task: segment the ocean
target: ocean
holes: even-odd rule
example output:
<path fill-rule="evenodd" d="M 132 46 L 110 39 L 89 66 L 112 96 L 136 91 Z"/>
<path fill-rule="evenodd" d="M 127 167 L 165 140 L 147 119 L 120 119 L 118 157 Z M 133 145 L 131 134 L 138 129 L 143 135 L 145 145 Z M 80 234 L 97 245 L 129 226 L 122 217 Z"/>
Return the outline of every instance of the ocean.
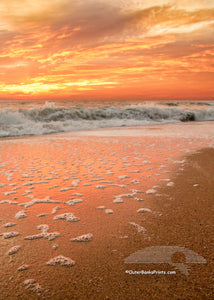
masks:
<path fill-rule="evenodd" d="M 138 126 L 154 124 L 175 123 L 193 121 L 214 121 L 214 101 L 136 101 L 73 101 L 64 100 L 52 102 L 50 101 L 4 101 L 0 100 L 0 137 L 6 137 L 30 135 L 41 135 L 62 132 L 89 130 L 104 128 L 132 126 Z"/>
<path fill-rule="evenodd" d="M 213 252 L 212 241 L 213 216 L 211 208 L 213 201 L 213 188 L 214 102 L 106 101 L 0 101 L 0 278 L 0 299 L 42 299 L 46 300 L 77 299 L 172 299 L 174 294 L 179 299 L 184 297 L 184 290 L 186 299 L 211 299 L 213 288 L 211 281 L 213 272 L 212 263 Z M 157 249 L 194 251 L 208 263 L 176 263 L 173 256 L 160 264 L 145 263 L 130 264 L 127 258 L 139 251 L 151 251 Z M 148 275 L 151 270 L 156 275 Z"/>

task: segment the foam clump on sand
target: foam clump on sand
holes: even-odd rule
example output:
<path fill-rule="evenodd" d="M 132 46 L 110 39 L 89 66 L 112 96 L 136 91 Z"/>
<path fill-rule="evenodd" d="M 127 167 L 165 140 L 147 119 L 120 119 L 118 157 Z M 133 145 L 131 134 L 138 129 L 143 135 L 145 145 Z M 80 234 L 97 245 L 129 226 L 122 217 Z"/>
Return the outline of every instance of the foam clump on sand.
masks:
<path fill-rule="evenodd" d="M 144 199 L 136 197 L 135 200 L 140 201 L 144 201 Z"/>
<path fill-rule="evenodd" d="M 9 255 L 12 255 L 18 252 L 21 247 L 22 246 L 19 245 L 15 246 L 11 248 L 10 249 L 8 252 Z"/>
<path fill-rule="evenodd" d="M 131 183 L 136 184 L 140 184 L 140 181 L 136 179 L 135 179 L 131 181 Z"/>
<path fill-rule="evenodd" d="M 44 217 L 48 215 L 49 214 L 43 213 L 40 214 L 36 216 L 39 217 Z"/>
<path fill-rule="evenodd" d="M 21 266 L 16 270 L 20 271 L 23 271 L 28 269 L 30 267 L 27 265 L 23 265 Z"/>
<path fill-rule="evenodd" d="M 65 220 L 71 222 L 76 222 L 80 220 L 80 219 L 76 217 L 71 213 L 63 213 L 65 214 L 61 214 L 54 217 L 54 220 L 61 220 L 59 219 Z"/>
<path fill-rule="evenodd" d="M 145 208 L 141 208 L 136 211 L 139 213 L 143 213 L 150 212 L 151 213 L 152 212 L 151 209 Z"/>
<path fill-rule="evenodd" d="M 173 187 L 174 186 L 174 182 L 170 182 L 166 184 L 168 185 L 166 186 Z"/>
<path fill-rule="evenodd" d="M 60 191 L 61 192 L 70 190 L 74 189 L 71 187 L 67 187 L 69 188 L 61 188 Z"/>
<path fill-rule="evenodd" d="M 184 164 L 186 162 L 185 158 L 184 160 L 178 161 L 174 161 L 174 164 Z"/>
<path fill-rule="evenodd" d="M 156 192 L 156 190 L 154 189 L 150 189 L 146 191 L 146 194 L 155 194 Z"/>
<path fill-rule="evenodd" d="M 76 196 L 81 197 L 84 195 L 80 193 L 73 193 L 72 196 Z"/>
<path fill-rule="evenodd" d="M 141 232 L 146 233 L 146 229 L 143 227 L 133 222 L 129 222 L 129 224 L 135 227 L 136 227 L 138 232 L 141 233 Z"/>
<path fill-rule="evenodd" d="M 18 219 L 22 219 L 27 217 L 26 212 L 26 210 L 21 210 L 23 211 L 18 211 L 20 212 L 16 213 L 15 218 Z"/>
<path fill-rule="evenodd" d="M 105 206 L 99 206 L 96 208 L 102 210 L 106 208 Z"/>
<path fill-rule="evenodd" d="M 123 200 L 122 199 L 118 197 L 119 198 L 117 198 L 112 202 L 116 204 L 123 203 Z"/>
<path fill-rule="evenodd" d="M 49 260 L 46 264 L 47 265 L 54 266 L 60 264 L 58 265 L 67 266 L 73 266 L 75 265 L 75 261 L 74 261 L 71 259 L 67 257 L 65 257 L 61 255 L 58 256 Z"/>
<path fill-rule="evenodd" d="M 12 191 L 8 192 L 4 192 L 3 194 L 6 196 L 13 194 L 17 194 L 16 193 L 15 191 Z"/>
<path fill-rule="evenodd" d="M 113 210 L 111 209 L 106 209 L 105 212 L 107 214 L 113 214 Z"/>
<path fill-rule="evenodd" d="M 59 246 L 58 244 L 55 244 L 52 246 L 53 250 L 57 250 Z"/>
<path fill-rule="evenodd" d="M 48 232 L 49 228 L 49 226 L 45 224 L 42 224 L 37 226 L 37 229 L 42 231 L 42 233 L 34 235 L 27 236 L 23 239 L 28 240 L 33 240 L 42 238 L 47 239 L 50 241 L 54 240 L 56 237 L 60 236 L 60 233 L 56 232 L 50 232 L 50 233 Z"/>
<path fill-rule="evenodd" d="M 133 193 L 123 194 L 115 196 L 114 198 L 131 198 L 135 196 L 136 194 L 135 190 Z"/>
<path fill-rule="evenodd" d="M 49 229 L 49 226 L 45 224 L 40 224 L 42 225 L 38 225 L 37 228 L 38 230 L 42 230 L 41 231 L 46 233 Z"/>
<path fill-rule="evenodd" d="M 104 185 L 97 185 L 96 188 L 99 189 L 105 189 L 107 187 Z"/>
<path fill-rule="evenodd" d="M 126 185 L 114 184 L 110 184 L 110 186 L 114 186 L 122 188 L 126 188 Z"/>
<path fill-rule="evenodd" d="M 58 237 L 59 235 L 60 237 L 60 233 L 56 232 L 53 232 L 49 233 L 44 233 L 43 236 L 44 238 L 49 240 L 50 241 L 51 241 Z"/>
<path fill-rule="evenodd" d="M 58 206 L 57 206 L 53 208 L 52 213 L 53 214 L 55 214 L 57 211 L 58 210 L 61 208 Z"/>
<path fill-rule="evenodd" d="M 24 285 L 26 286 L 26 289 L 30 289 L 32 291 L 38 293 L 36 294 L 41 294 L 44 290 L 45 289 L 40 286 L 42 285 L 40 285 L 33 279 L 28 279 L 24 281 Z"/>
<path fill-rule="evenodd" d="M 9 222 L 10 223 L 7 223 L 3 225 L 2 226 L 6 228 L 12 227 L 16 225 L 17 224 L 13 223 Z"/>
<path fill-rule="evenodd" d="M 38 181 L 36 182 L 30 181 L 25 183 L 24 182 L 23 186 L 29 186 L 37 184 L 48 183 L 48 181 Z"/>
<path fill-rule="evenodd" d="M 41 234 L 31 235 L 24 237 L 25 240 L 32 240 L 39 239 L 44 237 L 44 235 L 42 232 Z"/>
<path fill-rule="evenodd" d="M 81 199 L 72 199 L 74 200 L 70 200 L 64 203 L 70 206 L 72 206 L 78 203 L 80 203 L 84 201 Z"/>
<path fill-rule="evenodd" d="M 86 234 L 79 236 L 75 238 L 72 238 L 71 241 L 76 242 L 87 242 L 92 240 L 93 238 L 93 234 L 91 233 L 87 233 L 89 234 Z"/>
<path fill-rule="evenodd" d="M 49 196 L 45 197 L 47 198 L 41 199 L 33 199 L 29 202 L 19 204 L 19 206 L 24 206 L 25 208 L 33 206 L 34 204 L 49 203 L 60 203 L 60 201 L 52 200 L 51 201 Z"/>
<path fill-rule="evenodd" d="M 0 235 L 1 235 L 6 239 L 15 237 L 21 234 L 18 232 L 6 232 L 1 234 Z"/>
<path fill-rule="evenodd" d="M 80 180 L 73 180 L 72 182 L 72 186 L 78 187 Z"/>
<path fill-rule="evenodd" d="M 130 178 L 129 177 L 128 175 L 127 175 L 122 175 L 117 177 L 120 179 Z"/>
<path fill-rule="evenodd" d="M 14 205 L 18 204 L 18 202 L 9 200 L 2 200 L 1 202 L 0 200 L 0 204 L 14 204 Z"/>

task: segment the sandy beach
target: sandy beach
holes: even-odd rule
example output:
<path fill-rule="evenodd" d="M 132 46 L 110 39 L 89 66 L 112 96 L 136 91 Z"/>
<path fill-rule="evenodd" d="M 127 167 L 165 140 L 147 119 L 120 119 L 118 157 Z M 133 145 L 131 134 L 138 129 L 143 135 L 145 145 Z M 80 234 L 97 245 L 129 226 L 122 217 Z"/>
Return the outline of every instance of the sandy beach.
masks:
<path fill-rule="evenodd" d="M 0 227 L 0 300 L 214 300 L 214 232 L 213 228 L 214 170 L 214 0 L 175 1 L 157 0 L 153 1 L 123 0 L 45 0 L 0 0 Z"/>
<path fill-rule="evenodd" d="M 213 198 L 214 170 L 213 159 L 214 155 L 213 122 L 155 125 L 136 128 L 105 129 L 31 137 L 7 138 L 1 139 L 0 150 L 1 163 L 0 180 L 0 260 L 1 266 L 0 299 L 136 299 L 211 299 L 213 288 Z M 145 249 L 150 260 L 145 261 L 145 252 L 137 262 L 126 262 L 129 256 Z M 164 246 L 164 257 L 159 256 Z"/>

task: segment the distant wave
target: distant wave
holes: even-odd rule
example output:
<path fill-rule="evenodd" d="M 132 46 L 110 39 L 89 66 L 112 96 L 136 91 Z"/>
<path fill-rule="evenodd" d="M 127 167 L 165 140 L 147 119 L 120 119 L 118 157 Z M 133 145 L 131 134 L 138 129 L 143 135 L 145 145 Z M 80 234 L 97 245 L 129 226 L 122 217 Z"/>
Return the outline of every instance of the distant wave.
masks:
<path fill-rule="evenodd" d="M 149 124 L 161 123 L 195 121 L 203 121 L 214 120 L 214 108 L 198 109 L 186 109 L 175 107 L 141 106 L 112 107 L 95 107 L 91 108 L 81 107 L 75 107 L 71 108 L 63 107 L 55 107 L 54 103 L 47 102 L 42 108 L 19 109 L 15 110 L 9 109 L 0 110 L 0 137 L 30 135 L 39 135 L 51 133 L 94 129 L 99 128 L 121 126 L 135 126 Z"/>

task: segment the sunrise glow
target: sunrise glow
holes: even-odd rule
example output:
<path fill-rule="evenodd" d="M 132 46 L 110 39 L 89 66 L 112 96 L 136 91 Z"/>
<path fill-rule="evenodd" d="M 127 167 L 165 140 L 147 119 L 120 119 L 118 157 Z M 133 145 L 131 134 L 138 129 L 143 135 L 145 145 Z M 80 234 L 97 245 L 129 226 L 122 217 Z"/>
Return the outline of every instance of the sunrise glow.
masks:
<path fill-rule="evenodd" d="M 79 0 L 75 1 L 65 0 L 22 0 L 1 0 L 0 5 L 0 99 L 214 99 L 214 0 L 180 0 L 176 1 L 158 0 L 154 1 L 120 0 Z"/>

